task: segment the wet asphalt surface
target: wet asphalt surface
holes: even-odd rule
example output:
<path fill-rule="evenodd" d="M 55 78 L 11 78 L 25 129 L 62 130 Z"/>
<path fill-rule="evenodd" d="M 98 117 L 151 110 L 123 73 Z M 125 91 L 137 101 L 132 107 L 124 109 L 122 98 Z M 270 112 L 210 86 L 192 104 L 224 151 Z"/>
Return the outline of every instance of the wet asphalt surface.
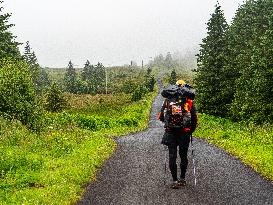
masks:
<path fill-rule="evenodd" d="M 145 131 L 116 139 L 118 147 L 113 156 L 108 160 L 97 174 L 97 179 L 86 188 L 86 192 L 78 203 L 78 205 L 154 205 L 205 204 L 209 205 L 214 204 L 231 204 L 262 205 L 267 204 L 273 205 L 273 183 L 268 181 L 233 157 L 221 150 L 201 139 L 194 139 L 193 144 L 196 169 L 197 185 L 194 185 L 193 165 L 192 160 L 191 149 L 189 149 L 189 164 L 186 177 L 187 185 L 177 190 L 170 189 L 171 177 L 170 173 L 168 169 L 166 175 L 164 170 L 165 154 L 165 149 L 160 143 L 164 131 L 163 124 L 156 120 L 156 114 L 160 108 L 163 99 L 159 94 L 155 99 L 151 113 L 151 118 L 149 128 Z"/>

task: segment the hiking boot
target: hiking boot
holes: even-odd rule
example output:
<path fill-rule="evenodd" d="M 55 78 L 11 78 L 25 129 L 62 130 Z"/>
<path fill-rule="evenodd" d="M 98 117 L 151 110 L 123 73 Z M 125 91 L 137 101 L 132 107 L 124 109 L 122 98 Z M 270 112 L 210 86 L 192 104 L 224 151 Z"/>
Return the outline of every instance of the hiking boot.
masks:
<path fill-rule="evenodd" d="M 178 181 L 174 181 L 171 185 L 171 188 L 174 189 L 179 189 Z"/>
<path fill-rule="evenodd" d="M 179 180 L 178 181 L 178 186 L 182 187 L 180 186 L 186 186 L 186 182 L 185 179 L 181 179 Z"/>

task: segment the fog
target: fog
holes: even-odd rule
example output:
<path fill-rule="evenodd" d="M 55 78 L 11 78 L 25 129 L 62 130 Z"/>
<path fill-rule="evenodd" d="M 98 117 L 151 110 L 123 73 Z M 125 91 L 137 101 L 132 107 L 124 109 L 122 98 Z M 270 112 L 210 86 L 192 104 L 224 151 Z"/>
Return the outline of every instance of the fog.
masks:
<path fill-rule="evenodd" d="M 150 58 L 161 53 L 165 55 L 168 51 L 172 53 L 177 52 L 185 53 L 188 51 L 196 50 L 201 41 L 206 35 L 206 24 L 215 8 L 216 0 L 100 0 L 6 0 L 4 3 L 4 12 L 11 12 L 12 16 L 9 22 L 16 24 L 12 31 L 17 37 L 17 41 L 22 42 L 30 41 L 31 46 L 35 52 L 41 65 L 51 67 L 65 67 L 70 59 L 76 66 L 82 66 L 88 58 L 92 63 L 102 62 L 105 66 L 129 64 L 132 59 L 139 64 L 143 58 L 145 64 Z M 228 22 L 231 21 L 239 5 L 243 3 L 243 0 L 219 0 Z"/>

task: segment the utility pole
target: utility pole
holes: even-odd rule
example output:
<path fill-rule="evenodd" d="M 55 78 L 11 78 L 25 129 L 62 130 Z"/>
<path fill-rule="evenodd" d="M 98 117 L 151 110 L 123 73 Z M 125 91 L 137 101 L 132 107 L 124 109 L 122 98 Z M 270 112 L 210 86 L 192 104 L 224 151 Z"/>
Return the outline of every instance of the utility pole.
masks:
<path fill-rule="evenodd" d="M 106 82 L 105 80 L 106 86 L 106 96 L 107 94 L 107 79 L 108 81 L 107 76 L 107 69 L 105 67 L 105 74 Z"/>
<path fill-rule="evenodd" d="M 143 59 L 142 61 L 142 70 L 144 66 L 144 64 Z"/>

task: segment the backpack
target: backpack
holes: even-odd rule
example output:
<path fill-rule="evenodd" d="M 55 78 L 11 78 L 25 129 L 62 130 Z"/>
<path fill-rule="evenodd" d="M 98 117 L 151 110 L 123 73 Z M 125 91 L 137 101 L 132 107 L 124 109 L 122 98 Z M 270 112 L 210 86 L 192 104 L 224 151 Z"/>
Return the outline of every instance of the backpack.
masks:
<path fill-rule="evenodd" d="M 195 91 L 191 85 L 186 84 L 180 87 L 176 85 L 171 85 L 166 88 L 163 89 L 161 93 L 161 95 L 165 98 L 171 99 L 172 98 L 179 96 L 181 97 L 182 96 L 186 97 L 192 100 L 194 100 L 195 96 Z"/>
<path fill-rule="evenodd" d="M 161 93 L 161 95 L 165 98 L 171 99 L 172 98 L 176 97 L 178 94 L 178 86 L 176 85 L 170 85 L 170 86 L 164 89 L 163 90 Z"/>
<path fill-rule="evenodd" d="M 171 128 L 191 128 L 191 116 L 192 100 L 186 97 L 178 97 L 180 98 L 175 97 L 177 98 L 166 99 L 164 103 L 165 103 L 165 109 L 166 111 L 164 117 L 165 126 Z"/>

